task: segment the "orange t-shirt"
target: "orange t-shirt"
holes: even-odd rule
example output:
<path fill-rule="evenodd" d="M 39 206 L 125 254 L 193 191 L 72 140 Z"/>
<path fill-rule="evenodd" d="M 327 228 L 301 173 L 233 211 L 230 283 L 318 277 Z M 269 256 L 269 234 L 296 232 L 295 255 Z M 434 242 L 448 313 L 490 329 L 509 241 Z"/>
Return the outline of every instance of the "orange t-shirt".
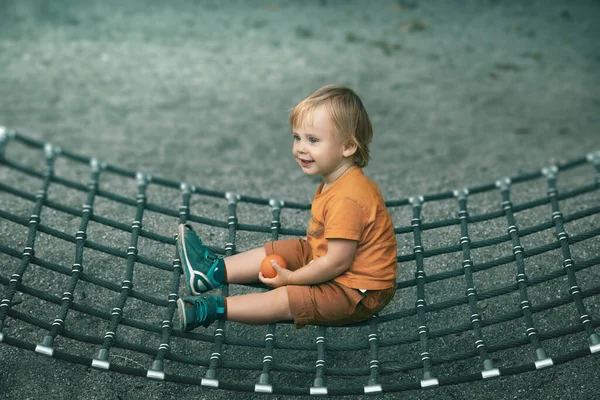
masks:
<path fill-rule="evenodd" d="M 358 241 L 355 257 L 351 267 L 333 280 L 354 289 L 377 290 L 390 288 L 396 284 L 397 263 L 396 252 L 396 240 L 392 221 L 377 185 L 363 174 L 359 167 L 353 167 L 323 191 L 324 182 L 317 189 L 311 208 L 311 219 L 307 233 L 307 240 L 312 250 L 313 260 L 326 254 L 328 249 L 328 239 L 346 239 Z"/>

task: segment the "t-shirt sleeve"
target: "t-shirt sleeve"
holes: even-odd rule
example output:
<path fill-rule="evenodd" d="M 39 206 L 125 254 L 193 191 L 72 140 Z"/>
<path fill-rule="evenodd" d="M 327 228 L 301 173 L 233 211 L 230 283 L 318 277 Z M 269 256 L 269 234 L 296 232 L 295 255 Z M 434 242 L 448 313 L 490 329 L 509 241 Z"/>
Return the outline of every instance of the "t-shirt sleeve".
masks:
<path fill-rule="evenodd" d="M 360 205 L 355 200 L 346 197 L 333 200 L 327 206 L 324 224 L 325 229 L 324 234 L 325 238 L 330 239 L 343 239 L 358 240 L 361 238 L 364 228 L 364 213 Z"/>

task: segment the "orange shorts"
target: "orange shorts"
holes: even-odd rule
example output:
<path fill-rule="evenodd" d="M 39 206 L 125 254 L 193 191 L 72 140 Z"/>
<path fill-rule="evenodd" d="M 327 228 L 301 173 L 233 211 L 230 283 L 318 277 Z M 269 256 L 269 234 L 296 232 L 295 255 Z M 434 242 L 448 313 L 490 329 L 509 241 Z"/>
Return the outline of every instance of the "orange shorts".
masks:
<path fill-rule="evenodd" d="M 396 287 L 379 290 L 369 290 L 364 293 L 357 289 L 351 288 L 334 281 L 330 281 L 315 285 L 291 285 L 287 287 L 290 308 L 296 327 L 300 328 L 309 324 L 334 326 L 343 325 L 366 320 L 381 310 L 393 297 L 396 291 Z M 284 258 L 290 270 L 295 270 L 309 263 L 312 259 L 312 250 L 305 239 L 285 239 L 266 243 L 265 248 L 266 254 L 277 254 Z"/>

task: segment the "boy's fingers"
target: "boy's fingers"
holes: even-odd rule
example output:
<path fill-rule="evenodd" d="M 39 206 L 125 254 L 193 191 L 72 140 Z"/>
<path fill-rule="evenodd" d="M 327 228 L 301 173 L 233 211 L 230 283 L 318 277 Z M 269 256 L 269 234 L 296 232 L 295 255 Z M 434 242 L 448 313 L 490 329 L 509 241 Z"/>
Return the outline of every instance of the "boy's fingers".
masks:
<path fill-rule="evenodd" d="M 283 268 L 274 260 L 271 260 L 271 264 L 274 269 L 278 272 Z"/>
<path fill-rule="evenodd" d="M 263 272 L 259 272 L 259 280 L 263 283 L 269 286 L 272 286 L 273 282 L 275 278 L 267 278 L 261 273 Z"/>

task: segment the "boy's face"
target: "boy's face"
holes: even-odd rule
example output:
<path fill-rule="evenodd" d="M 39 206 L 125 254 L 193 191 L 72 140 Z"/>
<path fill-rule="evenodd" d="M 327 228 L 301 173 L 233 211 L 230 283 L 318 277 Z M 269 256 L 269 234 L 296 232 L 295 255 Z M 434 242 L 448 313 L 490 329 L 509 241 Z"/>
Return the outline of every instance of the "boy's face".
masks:
<path fill-rule="evenodd" d="M 328 113 L 322 106 L 314 111 L 312 124 L 308 123 L 301 126 L 295 126 L 292 133 L 293 139 L 293 153 L 294 157 L 304 172 L 309 175 L 321 175 L 326 184 L 330 184 L 343 174 L 347 168 L 353 164 L 352 156 L 356 150 L 355 146 L 345 144 L 336 133 L 334 127 L 331 123 Z"/>

